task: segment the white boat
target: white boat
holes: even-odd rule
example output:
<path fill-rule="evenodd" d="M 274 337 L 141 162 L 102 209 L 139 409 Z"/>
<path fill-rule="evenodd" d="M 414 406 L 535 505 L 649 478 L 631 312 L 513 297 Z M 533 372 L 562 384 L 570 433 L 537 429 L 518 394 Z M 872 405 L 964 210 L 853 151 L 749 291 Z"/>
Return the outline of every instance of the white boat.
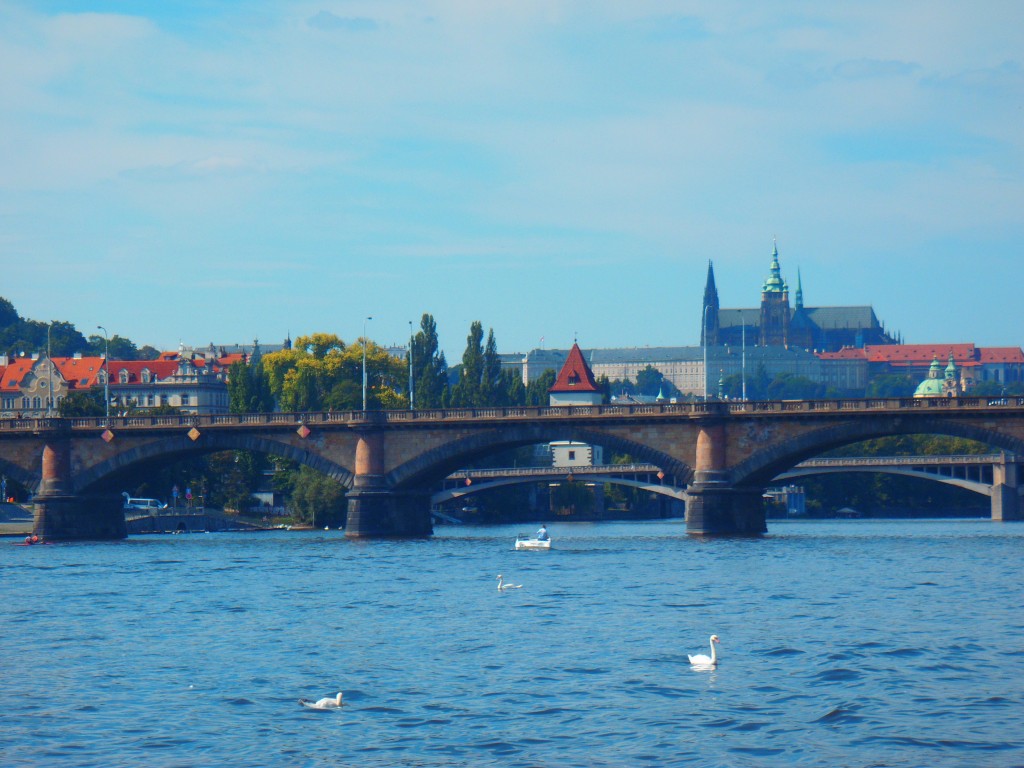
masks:
<path fill-rule="evenodd" d="M 551 539 L 542 540 L 521 534 L 519 534 L 515 542 L 515 549 L 520 550 L 524 549 L 529 550 L 547 550 L 551 548 Z"/>

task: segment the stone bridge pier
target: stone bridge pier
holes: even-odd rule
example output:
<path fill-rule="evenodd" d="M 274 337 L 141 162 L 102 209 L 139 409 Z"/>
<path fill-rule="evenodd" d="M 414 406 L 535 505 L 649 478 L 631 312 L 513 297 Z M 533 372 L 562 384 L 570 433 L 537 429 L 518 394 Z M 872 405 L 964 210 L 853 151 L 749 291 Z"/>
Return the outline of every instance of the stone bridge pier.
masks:
<path fill-rule="evenodd" d="M 759 535 L 767 531 L 761 488 L 736 487 L 730 480 L 726 455 L 727 441 L 725 425 L 721 422 L 711 422 L 700 427 L 697 437 L 694 477 L 687 489 L 686 524 L 688 533 L 700 535 L 726 534 L 745 535 Z"/>
<path fill-rule="evenodd" d="M 385 472 L 385 444 L 383 431 L 370 429 L 361 432 L 356 446 L 355 461 L 355 474 L 352 488 L 347 495 L 346 537 L 353 538 L 424 537 L 432 534 L 430 510 L 430 495 L 428 491 L 400 491 L 390 487 Z"/>
<path fill-rule="evenodd" d="M 93 496 L 79 495 L 72 492 L 70 436 L 62 429 L 47 438 L 42 451 L 42 478 L 35 500 L 33 533 L 44 540 L 100 540 L 121 539 L 127 536 L 126 522 L 119 498 L 112 496 Z"/>
<path fill-rule="evenodd" d="M 1021 503 L 1019 481 L 1020 467 L 1015 456 L 1008 456 L 1004 451 L 1000 457 L 1000 461 L 993 465 L 993 481 L 991 501 L 991 516 L 993 521 L 1015 521 L 1021 519 Z"/>

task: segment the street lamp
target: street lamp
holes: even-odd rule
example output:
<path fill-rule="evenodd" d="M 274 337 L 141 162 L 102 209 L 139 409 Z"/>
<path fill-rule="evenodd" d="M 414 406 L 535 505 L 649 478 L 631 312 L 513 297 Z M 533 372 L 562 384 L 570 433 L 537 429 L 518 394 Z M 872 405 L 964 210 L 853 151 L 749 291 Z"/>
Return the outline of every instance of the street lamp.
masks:
<path fill-rule="evenodd" d="M 413 322 L 408 320 L 410 331 L 409 360 L 409 406 L 410 410 L 414 410 L 414 386 L 413 363 Z"/>
<path fill-rule="evenodd" d="M 369 316 L 364 319 L 363 328 L 363 336 L 362 340 L 363 348 L 362 373 L 362 410 L 365 412 L 367 408 L 367 382 L 366 353 L 367 338 L 366 337 L 366 327 L 367 321 L 372 320 L 372 316 Z"/>
<path fill-rule="evenodd" d="M 109 421 L 110 415 L 109 408 L 110 404 L 109 391 L 109 342 L 107 330 L 102 326 L 97 326 L 97 329 L 103 331 L 105 343 L 104 366 L 104 389 L 106 426 L 109 426 Z"/>
<path fill-rule="evenodd" d="M 48 390 L 47 401 L 47 417 L 52 416 L 53 396 L 53 379 L 52 374 L 53 364 L 51 348 L 51 334 L 53 322 L 48 325 L 47 338 L 47 343 L 48 379 L 47 386 Z"/>
<path fill-rule="evenodd" d="M 703 315 L 702 343 L 703 349 L 703 399 L 706 404 L 708 399 L 707 390 L 707 343 L 708 339 L 707 318 L 707 314 L 710 304 L 706 304 L 704 308 Z"/>

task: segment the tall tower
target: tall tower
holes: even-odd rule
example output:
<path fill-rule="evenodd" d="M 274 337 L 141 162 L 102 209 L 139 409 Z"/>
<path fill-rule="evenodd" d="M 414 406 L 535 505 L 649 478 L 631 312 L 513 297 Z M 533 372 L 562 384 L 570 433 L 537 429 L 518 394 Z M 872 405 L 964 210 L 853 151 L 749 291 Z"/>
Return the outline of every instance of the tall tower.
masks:
<path fill-rule="evenodd" d="M 773 242 L 773 250 L 770 274 L 763 286 L 762 293 L 760 324 L 760 346 L 784 346 L 789 344 L 789 329 L 790 313 L 788 293 L 788 286 L 782 278 L 778 257 L 777 245 Z"/>
<path fill-rule="evenodd" d="M 712 262 L 709 260 L 706 284 L 704 294 L 702 312 L 701 347 L 706 345 L 713 346 L 719 344 L 719 300 L 715 283 Z"/>

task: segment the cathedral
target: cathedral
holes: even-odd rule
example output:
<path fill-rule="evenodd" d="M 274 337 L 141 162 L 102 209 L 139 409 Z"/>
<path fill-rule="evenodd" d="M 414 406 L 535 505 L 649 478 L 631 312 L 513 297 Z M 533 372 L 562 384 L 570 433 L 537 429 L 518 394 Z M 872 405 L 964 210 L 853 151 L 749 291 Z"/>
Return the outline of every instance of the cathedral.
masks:
<path fill-rule="evenodd" d="M 702 311 L 701 346 L 750 346 L 795 348 L 816 351 L 837 351 L 845 347 L 863 347 L 867 345 L 897 344 L 898 340 L 887 333 L 870 306 L 826 307 L 805 307 L 799 270 L 793 306 L 790 305 L 789 285 L 782 277 L 776 245 L 773 249 L 769 277 L 763 282 L 760 308 L 720 309 L 712 265 L 709 261 Z"/>

